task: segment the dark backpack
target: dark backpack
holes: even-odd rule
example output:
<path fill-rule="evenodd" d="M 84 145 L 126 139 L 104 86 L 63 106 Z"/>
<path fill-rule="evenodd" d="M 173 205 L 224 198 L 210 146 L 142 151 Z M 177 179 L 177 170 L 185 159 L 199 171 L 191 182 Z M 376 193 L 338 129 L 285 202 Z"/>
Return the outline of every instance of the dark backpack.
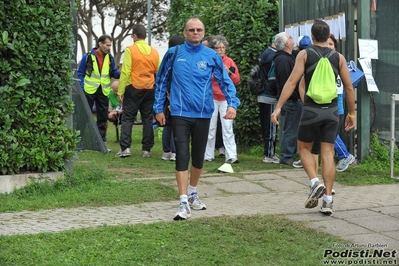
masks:
<path fill-rule="evenodd" d="M 249 76 L 249 78 L 247 82 L 248 88 L 251 94 L 256 95 L 258 95 L 262 93 L 264 89 L 263 86 L 264 84 L 261 77 L 260 72 L 260 67 L 259 65 L 255 65 L 251 70 Z"/>
<path fill-rule="evenodd" d="M 250 72 L 248 82 L 248 88 L 250 92 L 254 95 L 259 95 L 264 93 L 273 96 L 277 96 L 277 87 L 275 77 L 274 62 L 273 58 L 276 51 L 274 48 L 268 47 L 262 54 L 259 61 L 259 64 L 253 67 Z"/>

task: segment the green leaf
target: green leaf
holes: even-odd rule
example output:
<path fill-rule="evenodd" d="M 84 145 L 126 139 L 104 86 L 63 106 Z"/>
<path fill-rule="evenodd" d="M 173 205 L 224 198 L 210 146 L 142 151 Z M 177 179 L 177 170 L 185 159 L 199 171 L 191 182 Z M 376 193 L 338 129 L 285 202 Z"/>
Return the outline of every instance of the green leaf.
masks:
<path fill-rule="evenodd" d="M 29 79 L 22 79 L 18 81 L 16 85 L 16 87 L 21 87 L 31 83 Z"/>
<path fill-rule="evenodd" d="M 14 48 L 13 44 L 9 43 L 6 44 L 7 48 L 8 48 L 12 50 L 14 50 Z"/>
<path fill-rule="evenodd" d="M 2 34 L 2 40 L 4 44 L 7 44 L 8 42 L 8 32 L 6 31 L 5 30 Z"/>

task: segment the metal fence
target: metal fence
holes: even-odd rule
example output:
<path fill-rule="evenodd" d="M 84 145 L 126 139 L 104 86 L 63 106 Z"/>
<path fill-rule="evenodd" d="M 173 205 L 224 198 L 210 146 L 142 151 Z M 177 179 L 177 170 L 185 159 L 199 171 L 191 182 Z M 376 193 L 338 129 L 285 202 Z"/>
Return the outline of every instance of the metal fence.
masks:
<path fill-rule="evenodd" d="M 72 101 L 74 102 L 73 127 L 74 130 L 80 130 L 80 141 L 77 147 L 77 151 L 86 150 L 90 150 L 99 151 L 105 154 L 108 152 L 106 147 L 98 130 L 95 120 L 88 104 L 85 96 L 83 91 L 80 87 L 77 80 L 74 87 L 72 87 Z"/>
<path fill-rule="evenodd" d="M 399 19 L 398 15 L 399 9 L 399 1 L 395 0 L 387 0 L 383 1 L 378 1 L 377 11 L 373 15 L 371 19 L 371 34 L 370 38 L 378 40 L 378 52 L 379 56 L 378 60 L 374 60 L 373 71 L 375 80 L 380 92 L 378 93 L 373 93 L 374 106 L 371 110 L 374 114 L 374 119 L 371 124 L 372 131 L 378 131 L 379 138 L 385 141 L 389 141 L 390 137 L 390 116 L 391 98 L 392 94 L 399 93 L 398 84 L 399 86 L 399 52 L 398 48 L 399 40 Z M 398 110 L 396 110 L 395 119 L 397 124 L 399 120 Z M 396 138 L 398 140 L 398 131 L 395 132 Z"/>

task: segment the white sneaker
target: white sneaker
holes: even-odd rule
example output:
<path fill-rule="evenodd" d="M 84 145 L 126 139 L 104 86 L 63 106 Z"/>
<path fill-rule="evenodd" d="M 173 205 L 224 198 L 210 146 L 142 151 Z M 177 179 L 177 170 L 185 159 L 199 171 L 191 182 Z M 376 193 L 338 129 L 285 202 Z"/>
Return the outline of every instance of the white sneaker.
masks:
<path fill-rule="evenodd" d="M 333 202 L 327 203 L 323 200 L 322 206 L 320 207 L 319 211 L 323 214 L 328 216 L 332 216 L 334 213 L 333 206 Z"/>
<path fill-rule="evenodd" d="M 336 171 L 338 172 L 342 172 L 346 170 L 349 166 L 351 163 L 352 165 L 355 160 L 355 158 L 352 154 L 348 154 L 350 155 L 346 158 L 339 160 L 339 161 L 336 167 Z"/>
<path fill-rule="evenodd" d="M 303 168 L 303 166 L 301 160 L 297 160 L 299 161 L 294 161 L 292 165 L 293 165 L 294 168 Z"/>
<path fill-rule="evenodd" d="M 123 152 L 121 149 L 114 155 L 117 157 L 127 157 L 131 156 L 131 153 L 130 148 L 126 148 Z"/>
<path fill-rule="evenodd" d="M 275 155 L 272 156 L 274 157 L 269 157 L 265 156 L 263 159 L 263 162 L 266 163 L 273 163 L 278 164 L 279 162 L 279 158 Z"/>
<path fill-rule="evenodd" d="M 143 150 L 142 153 L 142 157 L 151 157 L 151 153 L 152 152 L 148 151 Z"/>
<path fill-rule="evenodd" d="M 206 209 L 206 205 L 202 203 L 198 196 L 197 192 L 194 192 L 189 195 L 188 200 L 190 207 L 195 210 L 204 210 Z"/>
<path fill-rule="evenodd" d="M 176 161 L 176 153 L 171 152 L 170 159 L 170 161 Z"/>
<path fill-rule="evenodd" d="M 310 192 L 308 198 L 305 203 L 305 208 L 312 208 L 317 207 L 318 203 L 318 199 L 322 197 L 322 195 L 324 195 L 326 189 L 323 183 L 319 181 L 316 181 L 312 187 L 310 188 Z"/>
<path fill-rule="evenodd" d="M 162 160 L 164 160 L 169 161 L 171 158 L 171 152 L 164 152 L 162 156 Z"/>
<path fill-rule="evenodd" d="M 225 149 L 226 148 L 222 147 L 218 149 L 218 156 L 221 157 L 225 157 Z"/>
<path fill-rule="evenodd" d="M 185 202 L 181 203 L 180 204 L 179 209 L 175 215 L 174 220 L 186 220 L 191 217 L 191 211 L 189 205 Z"/>
<path fill-rule="evenodd" d="M 332 194 L 333 196 L 337 193 L 336 192 L 333 188 L 332 190 Z M 319 198 L 323 197 L 324 193 L 323 195 L 320 195 Z M 324 183 L 325 182 L 321 181 L 323 184 L 324 186 Z"/>

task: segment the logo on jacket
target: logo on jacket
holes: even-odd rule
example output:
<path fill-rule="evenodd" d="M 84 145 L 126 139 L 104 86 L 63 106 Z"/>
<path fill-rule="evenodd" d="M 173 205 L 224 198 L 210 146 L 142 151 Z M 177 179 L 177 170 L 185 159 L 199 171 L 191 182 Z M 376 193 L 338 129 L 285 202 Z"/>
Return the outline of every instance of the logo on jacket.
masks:
<path fill-rule="evenodd" d="M 206 70 L 207 65 L 206 61 L 199 61 L 197 64 L 197 68 L 200 70 Z"/>

